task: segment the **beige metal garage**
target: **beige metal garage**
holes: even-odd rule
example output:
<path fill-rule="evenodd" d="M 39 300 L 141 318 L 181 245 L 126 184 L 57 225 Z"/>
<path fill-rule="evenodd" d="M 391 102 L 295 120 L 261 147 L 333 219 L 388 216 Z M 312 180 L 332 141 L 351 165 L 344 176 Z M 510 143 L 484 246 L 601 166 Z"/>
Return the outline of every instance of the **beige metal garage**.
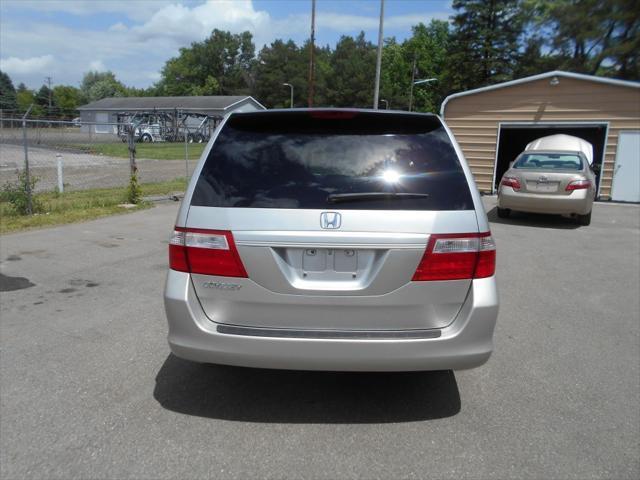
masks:
<path fill-rule="evenodd" d="M 533 76 L 451 95 L 442 103 L 441 114 L 453 132 L 473 172 L 479 189 L 487 193 L 493 193 L 508 165 L 524 148 L 526 144 L 536 138 L 556 133 L 565 133 L 583 138 L 594 145 L 594 164 L 599 180 L 599 198 L 640 202 L 640 150 L 637 146 L 640 139 L 640 83 L 559 71 L 553 71 Z"/>

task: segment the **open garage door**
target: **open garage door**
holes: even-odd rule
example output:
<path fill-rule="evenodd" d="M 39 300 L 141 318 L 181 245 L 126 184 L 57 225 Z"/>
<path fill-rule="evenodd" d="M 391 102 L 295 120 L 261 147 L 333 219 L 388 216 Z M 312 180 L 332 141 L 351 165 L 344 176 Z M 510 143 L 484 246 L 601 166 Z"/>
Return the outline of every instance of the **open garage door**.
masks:
<path fill-rule="evenodd" d="M 495 170 L 494 187 L 495 191 L 503 175 L 509 167 L 509 163 L 513 161 L 524 149 L 529 142 L 541 137 L 557 134 L 565 134 L 581 138 L 592 144 L 594 149 L 594 159 L 593 163 L 597 178 L 597 185 L 599 185 L 604 150 L 606 141 L 607 123 L 595 123 L 591 124 L 537 124 L 533 125 L 519 124 L 500 124 Z"/>

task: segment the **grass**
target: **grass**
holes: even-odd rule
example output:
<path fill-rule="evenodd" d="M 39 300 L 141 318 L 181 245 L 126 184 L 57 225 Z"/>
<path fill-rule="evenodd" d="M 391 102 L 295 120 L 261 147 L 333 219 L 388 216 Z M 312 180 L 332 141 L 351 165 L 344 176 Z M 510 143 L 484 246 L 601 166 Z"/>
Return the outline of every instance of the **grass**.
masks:
<path fill-rule="evenodd" d="M 185 157 L 185 143 L 170 143 L 136 143 L 136 158 L 143 159 L 168 160 L 183 160 Z M 73 148 L 78 148 L 86 153 L 97 154 L 114 157 L 129 158 L 128 144 L 124 143 L 97 143 L 91 144 L 72 145 Z M 201 155 L 207 143 L 193 143 L 188 145 L 188 156 L 189 160 L 197 160 Z"/>
<path fill-rule="evenodd" d="M 35 202 L 42 207 L 40 212 L 30 216 L 18 214 L 10 203 L 5 201 L 0 201 L 0 234 L 36 228 L 80 222 L 110 215 L 124 213 L 149 208 L 152 204 L 144 201 L 132 208 L 125 208 L 118 205 L 126 203 L 127 187 L 96 189 L 67 192 L 61 194 L 50 192 L 37 194 L 34 198 Z M 171 181 L 140 185 L 143 196 L 170 194 L 174 192 L 184 191 L 186 184 L 185 178 L 177 178 Z"/>

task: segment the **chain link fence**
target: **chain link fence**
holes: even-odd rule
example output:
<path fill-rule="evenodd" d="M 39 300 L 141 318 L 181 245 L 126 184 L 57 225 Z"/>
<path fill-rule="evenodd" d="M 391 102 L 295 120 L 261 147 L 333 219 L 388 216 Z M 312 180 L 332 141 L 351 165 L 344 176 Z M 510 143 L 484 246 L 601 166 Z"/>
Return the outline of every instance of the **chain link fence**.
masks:
<path fill-rule="evenodd" d="M 0 187 L 23 182 L 25 177 L 32 179 L 33 195 L 41 192 L 61 192 L 129 186 L 132 170 L 132 160 L 140 184 L 165 182 L 184 178 L 185 188 L 206 143 L 195 143 L 193 135 L 187 130 L 182 131 L 184 139 L 179 138 L 172 142 L 162 141 L 141 137 L 131 124 L 75 122 L 13 118 L 1 118 L 0 123 Z"/>

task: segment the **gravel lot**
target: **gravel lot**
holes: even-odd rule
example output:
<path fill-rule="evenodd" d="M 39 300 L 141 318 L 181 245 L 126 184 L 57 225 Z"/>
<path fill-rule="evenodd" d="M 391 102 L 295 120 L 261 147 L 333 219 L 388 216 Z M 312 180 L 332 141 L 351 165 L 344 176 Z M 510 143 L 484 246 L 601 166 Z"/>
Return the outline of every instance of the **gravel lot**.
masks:
<path fill-rule="evenodd" d="M 318 478 L 639 478 L 640 439 L 640 206 L 596 204 L 591 226 L 578 228 L 565 220 L 542 216 L 496 220 L 492 198 L 485 198 L 497 243 L 501 310 L 495 337 L 496 352 L 487 365 L 471 371 L 400 374 L 349 374 L 270 371 L 190 364 L 169 355 L 165 340 L 166 328 L 161 295 L 166 265 L 166 240 L 176 214 L 177 204 L 81 224 L 3 236 L 0 241 L 1 278 L 3 287 L 28 287 L 1 293 L 0 414 L 0 477 L 5 478 Z"/>
<path fill-rule="evenodd" d="M 38 178 L 36 189 L 40 191 L 52 191 L 57 185 L 57 154 L 62 154 L 63 172 L 65 188 L 72 190 L 126 186 L 129 182 L 130 168 L 128 159 L 68 151 L 51 148 L 29 146 L 29 158 L 31 174 Z M 139 181 L 143 183 L 150 183 L 173 180 L 178 177 L 185 177 L 187 166 L 184 159 L 174 160 L 161 160 L 137 159 Z M 22 169 L 24 165 L 24 146 L 0 143 L 0 186 L 8 182 L 14 182 L 17 178 L 17 171 Z M 191 160 L 188 165 L 190 175 L 198 162 Z"/>

